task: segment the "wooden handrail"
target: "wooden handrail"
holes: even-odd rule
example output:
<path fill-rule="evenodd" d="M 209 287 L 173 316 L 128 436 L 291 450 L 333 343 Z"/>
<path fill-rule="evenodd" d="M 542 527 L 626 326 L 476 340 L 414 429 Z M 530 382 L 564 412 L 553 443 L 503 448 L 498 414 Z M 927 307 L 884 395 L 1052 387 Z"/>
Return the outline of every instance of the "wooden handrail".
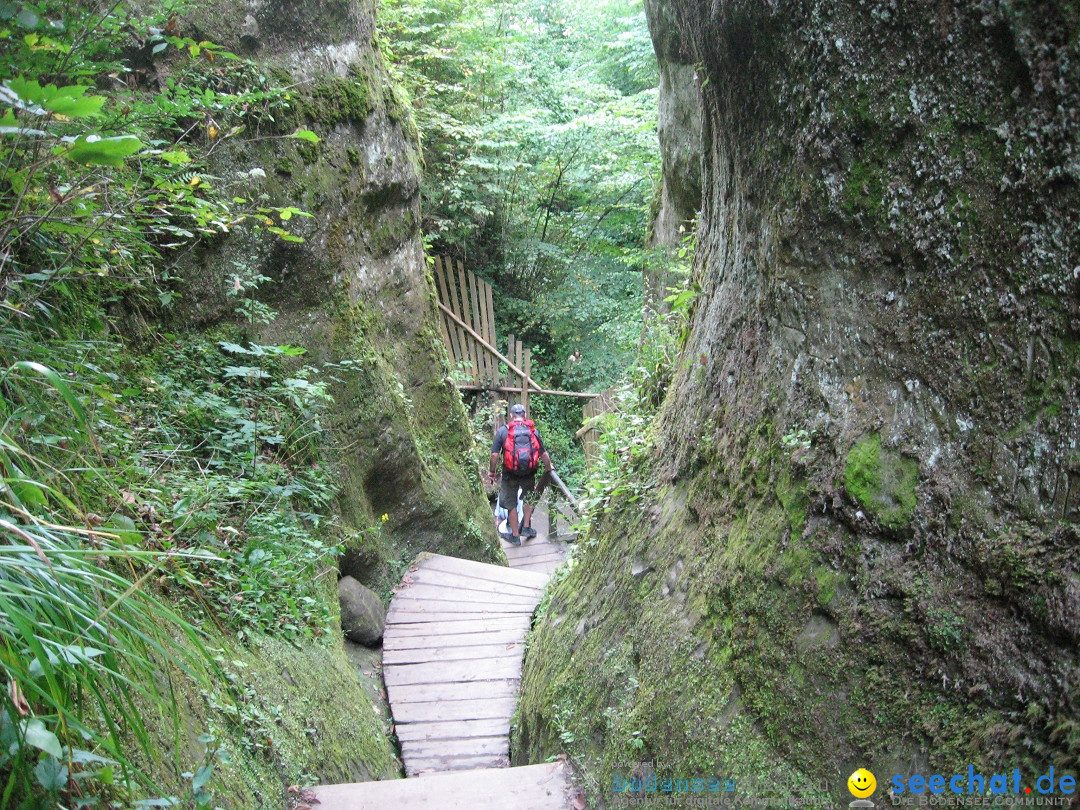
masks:
<path fill-rule="evenodd" d="M 569 392 L 546 389 L 541 387 L 523 370 L 516 365 L 489 343 L 451 310 L 441 302 L 437 302 L 440 309 L 469 334 L 485 349 L 507 365 L 510 370 L 525 380 L 527 385 L 531 386 L 534 393 L 553 395 L 570 396 L 584 398 L 596 398 L 599 394 L 580 392 Z M 502 392 L 519 393 L 521 388 L 475 386 L 476 390 L 494 390 Z M 474 386 L 460 386 L 470 388 Z"/>
<path fill-rule="evenodd" d="M 567 499 L 568 504 L 578 516 L 580 518 L 581 514 L 576 503 L 575 498 L 555 470 L 550 470 L 549 473 L 552 480 L 560 489 Z"/>
<path fill-rule="evenodd" d="M 510 369 L 538 392 L 543 393 L 543 389 L 528 375 L 483 338 L 468 324 L 460 318 L 449 308 L 441 302 L 437 302 L 440 309 L 469 334 L 483 347 L 507 365 Z M 512 389 L 519 392 L 519 389 Z"/>
<path fill-rule="evenodd" d="M 521 389 L 517 387 L 499 386 L 491 386 L 466 383 L 462 384 L 456 384 L 456 387 L 462 390 L 477 391 L 493 391 L 503 393 L 520 393 Z M 555 395 L 590 399 L 595 398 L 597 394 L 585 392 L 576 392 L 546 389 L 535 389 L 530 392 L 534 394 Z"/>

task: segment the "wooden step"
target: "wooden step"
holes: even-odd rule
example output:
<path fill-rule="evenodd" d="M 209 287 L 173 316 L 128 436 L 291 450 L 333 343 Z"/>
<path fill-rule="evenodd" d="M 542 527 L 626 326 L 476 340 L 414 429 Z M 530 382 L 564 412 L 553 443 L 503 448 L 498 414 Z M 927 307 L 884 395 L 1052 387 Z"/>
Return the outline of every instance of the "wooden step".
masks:
<path fill-rule="evenodd" d="M 318 787 L 314 789 L 319 802 L 319 810 L 570 810 L 572 785 L 568 768 L 563 762 L 511 768 L 507 767 L 485 770 L 468 770 L 421 775 L 417 778 Z"/>
<path fill-rule="evenodd" d="M 413 775 L 431 771 L 453 771 L 478 768 L 504 768 L 509 766 L 509 730 L 520 683 L 524 641 L 548 575 L 436 555 L 420 555 L 396 590 L 387 615 L 382 672 L 399 737 L 406 774 Z M 556 563 L 557 553 L 529 550 L 528 559 Z"/>
<path fill-rule="evenodd" d="M 467 575 L 479 580 L 491 581 L 529 586 L 542 590 L 547 581 L 546 577 L 525 572 L 515 571 L 509 568 L 439 555 L 429 555 L 419 566 L 426 570 L 434 570 Z"/>
<path fill-rule="evenodd" d="M 383 650 L 383 662 L 384 666 L 465 660 L 493 660 L 505 658 L 521 659 L 523 654 L 523 642 L 513 642 L 484 645 L 454 646 L 435 646 L 407 649 Z"/>

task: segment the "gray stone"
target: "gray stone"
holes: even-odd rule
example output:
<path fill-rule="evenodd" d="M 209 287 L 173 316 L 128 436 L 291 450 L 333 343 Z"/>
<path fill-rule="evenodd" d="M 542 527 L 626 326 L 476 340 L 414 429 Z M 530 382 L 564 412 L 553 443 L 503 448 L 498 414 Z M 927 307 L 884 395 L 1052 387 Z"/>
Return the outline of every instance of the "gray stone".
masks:
<path fill-rule="evenodd" d="M 338 581 L 338 589 L 341 612 L 341 625 L 345 636 L 351 641 L 370 647 L 379 643 L 384 633 L 386 614 L 385 609 L 377 595 L 351 577 L 347 576 Z"/>

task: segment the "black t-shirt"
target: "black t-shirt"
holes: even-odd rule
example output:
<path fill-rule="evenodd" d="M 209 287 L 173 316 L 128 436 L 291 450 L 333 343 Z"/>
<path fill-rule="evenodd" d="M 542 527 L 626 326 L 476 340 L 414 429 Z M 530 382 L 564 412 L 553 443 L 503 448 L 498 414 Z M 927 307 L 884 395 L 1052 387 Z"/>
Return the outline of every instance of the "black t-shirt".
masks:
<path fill-rule="evenodd" d="M 504 446 L 508 433 L 508 426 L 504 425 L 497 430 L 493 442 L 491 453 L 503 454 Z M 541 455 L 546 452 L 542 438 L 537 430 L 537 438 L 539 442 Z"/>

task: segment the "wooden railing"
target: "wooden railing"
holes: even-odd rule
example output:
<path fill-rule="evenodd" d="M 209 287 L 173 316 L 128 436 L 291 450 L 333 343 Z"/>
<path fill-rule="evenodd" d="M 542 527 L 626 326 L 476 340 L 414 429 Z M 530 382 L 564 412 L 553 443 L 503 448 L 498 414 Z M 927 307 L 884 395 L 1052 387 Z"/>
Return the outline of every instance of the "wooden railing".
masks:
<path fill-rule="evenodd" d="M 529 393 L 589 398 L 597 396 L 593 393 L 550 390 L 541 386 L 531 378 L 531 351 L 512 335 L 508 336 L 508 351 L 506 355 L 497 350 L 492 289 L 488 283 L 463 267 L 462 263 L 446 257 L 435 257 L 434 274 L 439 297 L 438 307 L 442 313 L 442 336 L 455 369 L 464 369 L 467 377 L 456 384 L 462 390 L 488 390 L 511 395 L 510 401 L 528 405 Z M 499 362 L 506 365 L 508 372 L 502 376 Z"/>

